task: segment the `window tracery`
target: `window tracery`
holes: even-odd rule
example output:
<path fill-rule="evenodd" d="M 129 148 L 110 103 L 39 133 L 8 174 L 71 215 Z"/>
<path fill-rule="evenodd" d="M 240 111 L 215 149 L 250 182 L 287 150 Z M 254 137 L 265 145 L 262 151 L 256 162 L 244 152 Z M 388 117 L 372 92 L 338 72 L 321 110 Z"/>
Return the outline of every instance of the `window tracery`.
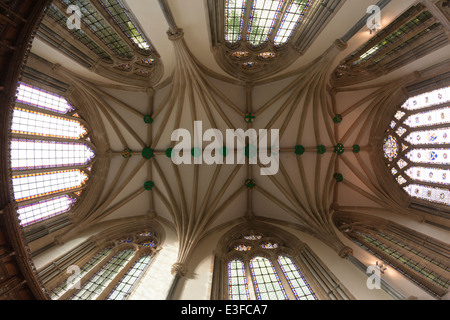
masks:
<path fill-rule="evenodd" d="M 423 4 L 420 3 L 411 7 L 391 23 L 356 50 L 340 63 L 334 72 L 332 80 L 335 86 L 345 86 L 370 80 L 382 74 L 385 74 L 394 70 L 448 44 L 448 38 L 442 25 Z"/>
<path fill-rule="evenodd" d="M 162 71 L 162 65 L 158 54 L 146 37 L 134 17 L 120 1 L 112 0 L 93 1 L 89 0 L 54 0 L 47 10 L 47 14 L 38 32 L 38 36 L 49 44 L 54 46 L 58 43 L 57 49 L 81 64 L 105 76 L 118 81 L 132 82 L 139 85 L 147 85 L 158 81 Z M 67 12 L 70 6 L 77 6 L 80 10 L 81 29 L 67 27 L 67 22 L 72 16 Z"/>
<path fill-rule="evenodd" d="M 399 109 L 393 119 L 392 124 L 386 132 L 386 136 L 383 147 L 385 159 L 390 171 L 398 183 L 410 197 L 446 206 L 450 205 L 449 178 L 450 171 L 447 167 L 450 163 L 449 140 L 448 136 L 450 131 L 449 122 L 448 105 L 450 101 L 450 87 L 446 87 L 409 98 Z"/>
<path fill-rule="evenodd" d="M 284 252 L 279 240 L 272 239 L 260 234 L 250 233 L 235 241 L 230 248 L 230 257 L 227 263 L 228 277 L 228 299 L 233 300 L 250 300 L 252 295 L 259 300 L 286 300 L 290 297 L 300 300 L 312 300 L 317 299 L 311 288 L 303 276 L 294 260 L 289 255 Z"/>
<path fill-rule="evenodd" d="M 19 83 L 17 97 L 12 118 L 10 150 L 10 163 L 12 171 L 11 180 L 14 197 L 17 207 L 18 217 L 22 226 L 27 226 L 63 213 L 69 212 L 78 199 L 77 194 L 85 188 L 89 178 L 89 169 L 95 161 L 94 145 L 86 139 L 90 136 L 86 125 L 80 116 L 72 116 L 78 111 L 64 97 L 25 83 Z"/>
<path fill-rule="evenodd" d="M 279 71 L 280 67 L 284 66 L 300 56 L 306 49 L 322 27 L 329 19 L 341 2 L 337 0 L 324 3 L 313 0 L 283 0 L 279 1 L 265 0 L 221 0 L 217 2 L 212 1 L 208 2 L 210 8 L 212 25 L 213 45 L 217 50 L 216 60 L 227 71 L 235 76 L 246 79 L 250 78 L 254 79 L 265 76 L 272 71 Z M 324 19 L 317 19 L 320 15 Z"/>

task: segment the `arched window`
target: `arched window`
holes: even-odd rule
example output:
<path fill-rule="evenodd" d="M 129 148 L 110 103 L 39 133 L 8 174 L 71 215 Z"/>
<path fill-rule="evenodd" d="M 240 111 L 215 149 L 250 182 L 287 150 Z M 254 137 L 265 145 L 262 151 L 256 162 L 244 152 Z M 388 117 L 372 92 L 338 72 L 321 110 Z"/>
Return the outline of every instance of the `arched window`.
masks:
<path fill-rule="evenodd" d="M 410 98 L 397 110 L 386 132 L 383 148 L 387 166 L 396 181 L 411 198 L 446 206 L 450 205 L 450 195 L 449 186 L 450 172 L 449 168 L 450 160 L 449 138 L 450 132 L 450 110 L 449 106 L 450 98 L 450 86 L 418 95 Z"/>
<path fill-rule="evenodd" d="M 383 70 L 383 74 L 393 71 L 448 44 L 449 40 L 445 33 L 445 29 L 440 22 L 427 8 L 422 2 L 412 6 L 391 23 L 343 60 L 338 66 L 333 74 L 332 81 L 335 86 L 345 86 L 359 83 L 373 79 L 380 75 L 380 70 Z"/>
<path fill-rule="evenodd" d="M 12 119 L 10 152 L 12 175 L 12 186 L 21 226 L 27 226 L 42 220 L 50 218 L 63 213 L 69 212 L 86 186 L 95 155 L 95 148 L 90 139 L 86 123 L 82 120 L 77 111 L 64 97 L 21 82 L 18 87 L 18 91 Z"/>
<path fill-rule="evenodd" d="M 387 266 L 396 270 L 434 296 L 439 296 L 441 297 L 447 293 L 450 287 L 450 268 L 448 256 L 450 252 L 447 244 L 392 222 L 380 218 L 362 215 L 360 214 L 356 217 L 350 214 L 344 214 L 338 213 L 334 218 L 337 226 L 343 234 L 353 241 L 353 242 L 373 255 Z M 370 225 L 365 221 L 371 221 Z"/>
<path fill-rule="evenodd" d="M 83 265 L 75 276 L 68 278 L 53 289 L 51 293 L 52 299 L 67 300 L 122 300 L 127 299 L 149 267 L 156 254 L 158 247 L 158 238 L 151 232 L 145 231 L 135 233 L 115 241 L 102 250 Z M 72 257 L 75 253 L 69 253 L 68 256 Z M 72 267 L 77 265 L 74 260 Z"/>
<path fill-rule="evenodd" d="M 317 299 L 314 293 L 300 271 L 294 259 L 284 252 L 282 248 L 278 242 L 270 240 L 260 234 L 248 234 L 234 244 L 227 264 L 228 270 L 228 299 L 233 300 L 249 300 L 253 298 L 260 300 L 285 300 L 289 299 L 306 300 L 313 300 Z"/>
<path fill-rule="evenodd" d="M 103 0 L 99 1 L 85 0 L 55 0 L 49 7 L 37 34 L 42 40 L 53 46 L 79 63 L 101 74 L 117 81 L 125 81 L 145 86 L 158 81 L 161 74 L 161 62 L 159 56 L 147 38 L 132 14 L 125 6 L 122 1 L 114 0 Z M 74 22 L 78 19 L 80 29 Z"/>
<path fill-rule="evenodd" d="M 342 2 L 338 0 L 323 2 L 315 0 L 282 0 L 278 1 L 266 0 L 221 0 L 217 1 L 209 0 L 208 4 L 210 9 L 211 30 L 213 45 L 219 52 L 216 56 L 216 60 L 227 71 L 235 76 L 254 79 L 260 76 L 266 75 L 275 69 L 279 71 L 281 67 L 289 63 L 300 56 L 306 50 L 322 28 L 329 20 Z M 264 75 L 259 71 L 264 70 Z"/>

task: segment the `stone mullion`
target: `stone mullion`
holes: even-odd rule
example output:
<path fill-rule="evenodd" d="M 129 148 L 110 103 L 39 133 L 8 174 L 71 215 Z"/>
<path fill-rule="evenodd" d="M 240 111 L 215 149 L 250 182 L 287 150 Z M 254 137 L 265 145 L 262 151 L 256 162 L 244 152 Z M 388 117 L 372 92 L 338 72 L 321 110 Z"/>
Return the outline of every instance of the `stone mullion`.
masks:
<path fill-rule="evenodd" d="M 74 170 L 79 170 L 84 172 L 89 175 L 89 171 L 87 171 L 87 168 L 94 164 L 93 163 L 89 163 L 84 165 L 70 166 L 61 166 L 44 168 L 38 169 L 18 170 L 13 170 L 12 173 L 14 175 L 25 175 L 32 174 L 47 173 L 59 171 Z"/>
<path fill-rule="evenodd" d="M 117 54 L 108 46 L 95 35 L 82 21 L 81 25 L 81 29 L 89 38 L 109 55 L 111 59 L 117 63 Z M 63 4 L 58 1 L 53 1 L 53 3 L 52 3 L 63 15 L 69 19 L 71 15 L 66 12 L 67 8 Z M 65 34 L 58 34 L 64 38 L 66 39 Z M 97 59 L 92 59 L 95 61 L 100 61 L 102 60 L 97 57 Z M 57 25 L 61 28 L 55 20 L 53 26 Z M 78 43 L 78 44 L 74 46 L 79 47 L 79 42 L 77 39 Z M 92 58 L 91 54 L 88 55 Z M 68 33 L 66 30 L 64 33 Z"/>
<path fill-rule="evenodd" d="M 247 34 L 249 26 L 251 11 L 252 13 L 253 4 L 254 0 L 247 0 L 246 4 L 245 11 L 242 28 L 242 34 L 241 36 L 242 42 L 248 42 L 249 35 Z"/>
<path fill-rule="evenodd" d="M 273 256 L 270 260 L 274 268 L 276 273 L 277 273 L 282 286 L 283 287 L 286 294 L 287 294 L 288 300 L 296 300 L 296 298 L 292 288 L 291 287 L 277 259 L 278 255 L 273 255 Z"/>
<path fill-rule="evenodd" d="M 257 292 L 255 284 L 253 280 L 253 278 L 250 266 L 250 260 L 249 256 L 246 256 L 246 258 L 241 260 L 244 262 L 245 271 L 246 275 L 247 287 L 248 285 L 249 296 L 250 300 L 257 300 L 257 296 L 256 292 Z"/>

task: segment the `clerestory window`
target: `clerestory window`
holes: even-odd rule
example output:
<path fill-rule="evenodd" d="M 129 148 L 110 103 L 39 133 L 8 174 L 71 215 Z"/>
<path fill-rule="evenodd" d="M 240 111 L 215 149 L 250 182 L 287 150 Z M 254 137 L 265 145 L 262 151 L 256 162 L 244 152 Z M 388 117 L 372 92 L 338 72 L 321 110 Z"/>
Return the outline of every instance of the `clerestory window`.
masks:
<path fill-rule="evenodd" d="M 12 119 L 10 153 L 13 192 L 19 220 L 22 226 L 27 226 L 63 213 L 69 212 L 85 188 L 95 159 L 95 148 L 90 139 L 86 122 L 82 120 L 75 107 L 70 104 L 64 97 L 28 84 L 21 82 L 18 87 L 17 97 L 13 111 Z"/>

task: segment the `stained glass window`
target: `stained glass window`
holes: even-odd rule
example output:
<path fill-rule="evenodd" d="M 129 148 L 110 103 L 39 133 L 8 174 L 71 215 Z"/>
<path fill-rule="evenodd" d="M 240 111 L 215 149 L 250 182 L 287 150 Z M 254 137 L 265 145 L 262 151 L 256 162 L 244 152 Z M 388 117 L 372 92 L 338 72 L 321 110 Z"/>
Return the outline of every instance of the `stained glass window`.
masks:
<path fill-rule="evenodd" d="M 385 156 L 393 165 L 390 169 L 396 180 L 407 194 L 413 198 L 444 205 L 450 205 L 449 200 L 448 178 L 449 170 L 444 167 L 450 164 L 449 150 L 450 116 L 450 87 L 444 87 L 409 98 L 397 111 L 388 131 L 383 147 Z M 402 122 L 397 124 L 397 120 Z"/>
<path fill-rule="evenodd" d="M 44 200 L 24 206 L 20 206 L 17 211 L 21 225 L 25 226 L 62 213 L 69 211 L 75 200 L 67 195 L 57 197 Z"/>
<path fill-rule="evenodd" d="M 245 10 L 246 0 L 225 0 L 225 40 L 230 43 L 234 43 L 240 40 L 242 33 L 243 21 Z"/>
<path fill-rule="evenodd" d="M 311 4 L 311 0 L 291 0 L 287 9 L 284 15 L 280 26 L 275 37 L 274 42 L 277 45 L 281 45 L 286 43 L 292 35 L 294 31 L 304 17 L 306 12 Z"/>
<path fill-rule="evenodd" d="M 271 261 L 264 257 L 258 256 L 250 260 L 250 269 L 252 274 L 252 278 L 254 283 L 256 294 L 258 300 L 287 300 L 288 298 L 285 290 L 273 265 Z"/>
<path fill-rule="evenodd" d="M 104 290 L 107 286 L 119 272 L 123 269 L 126 264 L 131 258 L 133 254 L 133 250 L 124 250 L 119 252 L 104 266 L 90 279 L 86 282 L 80 290 L 73 296 L 72 296 L 71 300 L 95 300 Z"/>
<path fill-rule="evenodd" d="M 40 108 L 48 110 L 65 114 L 75 109 L 69 103 L 65 98 L 49 92 L 27 84 L 20 82 L 18 88 L 16 103 L 21 103 Z"/>
<path fill-rule="evenodd" d="M 89 261 L 81 268 L 80 267 L 80 272 L 77 280 L 81 279 L 84 276 L 102 261 L 111 252 L 111 248 L 107 248 L 105 249 L 104 249 L 93 258 Z M 64 282 L 54 289 L 51 294 L 51 298 L 54 300 L 58 299 L 65 293 L 75 285 L 76 284 L 67 283 L 67 281 L 64 281 Z"/>
<path fill-rule="evenodd" d="M 124 300 L 127 296 L 132 288 L 143 272 L 149 264 L 151 260 L 151 255 L 145 255 L 140 257 L 136 262 L 131 268 L 119 282 L 118 284 L 114 289 L 109 295 L 107 299 L 110 300 Z"/>
<path fill-rule="evenodd" d="M 248 33 L 248 41 L 252 46 L 257 46 L 267 41 L 272 30 L 283 3 L 283 1 L 261 0 L 254 0 L 253 7 L 251 12 Z"/>
<path fill-rule="evenodd" d="M 294 293 L 297 300 L 315 300 L 317 299 L 315 295 L 307 282 L 291 258 L 283 255 L 280 255 L 277 260 L 291 288 Z"/>
<path fill-rule="evenodd" d="M 22 201 L 36 198 L 70 190 L 82 187 L 88 178 L 86 174 L 79 170 L 68 170 L 64 171 L 58 171 L 32 174 L 16 175 L 12 177 L 13 188 L 16 201 Z"/>
<path fill-rule="evenodd" d="M 117 55 L 124 58 L 132 58 L 132 52 L 131 50 L 107 22 L 103 18 L 87 0 L 61 0 L 66 6 L 75 5 L 79 7 L 81 12 L 81 19 L 84 24 L 104 43 Z"/>
<path fill-rule="evenodd" d="M 22 134 L 68 139 L 79 139 L 83 137 L 87 134 L 87 130 L 79 121 L 55 116 L 30 110 L 15 107 L 13 114 L 12 131 L 13 133 Z"/>
<path fill-rule="evenodd" d="M 255 297 L 259 300 L 286 300 L 290 298 L 306 300 L 307 299 L 316 300 L 315 295 L 292 258 L 284 254 L 280 254 L 278 250 L 284 250 L 279 241 L 270 240 L 262 234 L 258 233 L 247 233 L 240 240 L 241 244 L 231 246 L 230 253 L 232 257 L 228 262 L 228 298 L 231 300 L 250 299 L 250 297 Z M 286 288 L 280 278 L 287 280 Z M 266 253 L 261 255 L 262 248 Z M 250 277 L 245 274 L 249 271 Z"/>
<path fill-rule="evenodd" d="M 88 130 L 82 122 L 79 112 L 76 117 L 61 114 L 68 114 L 76 109 L 63 97 L 19 81 L 16 103 L 12 115 L 10 154 L 10 161 L 12 172 L 12 182 L 15 200 L 18 204 L 17 211 L 21 225 L 26 226 L 69 211 L 78 198 L 73 193 L 82 190 L 89 177 L 83 168 L 91 167 L 95 156 L 93 149 L 87 142 Z M 68 170 L 62 169 L 69 166 Z"/>
<path fill-rule="evenodd" d="M 240 259 L 229 260 L 228 267 L 228 280 L 229 296 L 228 294 L 230 300 L 248 300 L 250 299 L 245 268 L 244 264 Z"/>
<path fill-rule="evenodd" d="M 135 25 L 126 12 L 123 6 L 116 0 L 101 0 L 100 3 L 104 6 L 107 11 L 114 19 L 122 29 L 130 40 L 140 49 L 147 51 L 149 53 L 150 46 L 145 39 L 141 30 Z"/>
<path fill-rule="evenodd" d="M 94 152 L 87 145 L 80 143 L 76 143 L 49 141 L 45 141 L 26 139 L 11 139 L 11 166 L 13 170 L 21 170 L 38 169 L 56 167 L 87 165 L 94 157 Z"/>
<path fill-rule="evenodd" d="M 385 157 L 391 161 L 397 157 L 398 153 L 398 145 L 397 141 L 394 137 L 390 136 L 388 136 L 385 140 L 384 147 L 384 151 Z"/>

